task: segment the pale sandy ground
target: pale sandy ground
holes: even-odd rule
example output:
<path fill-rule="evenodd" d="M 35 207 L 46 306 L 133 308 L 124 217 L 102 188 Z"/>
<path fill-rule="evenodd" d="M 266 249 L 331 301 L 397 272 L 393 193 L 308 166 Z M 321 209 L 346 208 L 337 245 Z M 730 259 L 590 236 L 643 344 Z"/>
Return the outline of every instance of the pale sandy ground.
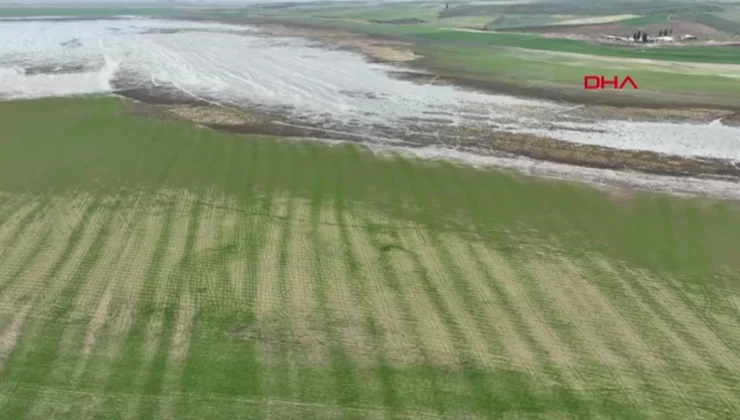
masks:
<path fill-rule="evenodd" d="M 589 17 L 580 17 L 575 19 L 571 19 L 558 22 L 557 24 L 564 25 L 591 24 L 606 23 L 638 17 L 638 15 L 623 14 L 621 15 L 609 15 Z"/>

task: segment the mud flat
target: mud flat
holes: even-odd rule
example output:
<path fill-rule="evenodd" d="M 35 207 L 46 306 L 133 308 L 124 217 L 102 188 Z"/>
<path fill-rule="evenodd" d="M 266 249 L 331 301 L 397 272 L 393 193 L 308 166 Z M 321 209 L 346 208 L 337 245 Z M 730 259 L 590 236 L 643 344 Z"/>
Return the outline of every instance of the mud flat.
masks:
<path fill-rule="evenodd" d="M 126 96 L 138 100 L 132 104 L 132 112 L 146 117 L 186 120 L 214 129 L 231 133 L 273 135 L 312 140 L 329 140 L 361 143 L 381 152 L 400 152 L 426 158 L 455 160 L 478 166 L 498 166 L 549 178 L 580 180 L 606 186 L 666 191 L 677 194 L 699 194 L 740 200 L 740 166 L 729 160 L 709 158 L 689 158 L 646 151 L 627 150 L 574 143 L 535 135 L 504 131 L 490 132 L 484 128 L 468 126 L 454 128 L 440 123 L 436 125 L 427 121 L 410 121 L 404 131 L 393 131 L 379 127 L 370 134 L 349 125 L 322 125 L 303 120 L 290 119 L 288 114 L 276 112 L 272 113 L 225 108 L 204 103 L 196 104 L 186 98 L 179 104 L 174 96 L 167 99 L 167 104 L 162 96 L 152 103 L 141 102 L 149 97 L 128 92 Z"/>
<path fill-rule="evenodd" d="M 534 99 L 460 88 L 455 80 L 424 72 L 409 73 L 405 64 L 416 60 L 406 44 L 333 31 L 320 39 L 306 39 L 304 29 L 269 29 L 217 23 L 148 19 L 68 21 L 43 22 L 45 36 L 38 36 L 38 21 L 0 22 L 0 41 L 5 46 L 0 56 L 0 98 L 28 98 L 114 92 L 153 106 L 142 113 L 178 118 L 230 132 L 355 141 L 378 147 L 433 148 L 492 157 L 537 159 L 611 170 L 631 170 L 663 175 L 706 177 L 724 180 L 740 176 L 740 129 L 728 125 L 738 118 L 727 111 L 651 110 L 626 111 L 622 108 L 598 107 Z M 73 69 L 83 63 L 80 72 L 57 74 L 26 74 L 17 68 Z"/>

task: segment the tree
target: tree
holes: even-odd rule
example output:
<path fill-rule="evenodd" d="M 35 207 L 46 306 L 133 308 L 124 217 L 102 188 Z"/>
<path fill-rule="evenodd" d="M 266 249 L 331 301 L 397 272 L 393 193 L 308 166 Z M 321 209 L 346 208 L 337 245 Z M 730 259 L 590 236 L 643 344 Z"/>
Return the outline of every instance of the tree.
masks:
<path fill-rule="evenodd" d="M 642 33 L 642 42 L 646 42 L 648 41 L 648 37 L 647 33 Z"/>

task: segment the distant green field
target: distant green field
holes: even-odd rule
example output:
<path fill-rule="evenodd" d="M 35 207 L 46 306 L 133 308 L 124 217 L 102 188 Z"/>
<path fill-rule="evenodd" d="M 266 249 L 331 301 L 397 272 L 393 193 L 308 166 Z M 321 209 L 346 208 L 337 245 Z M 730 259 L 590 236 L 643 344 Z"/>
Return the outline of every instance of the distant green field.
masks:
<path fill-rule="evenodd" d="M 669 15 L 665 14 L 657 14 L 655 15 L 650 15 L 633 18 L 620 21 L 619 20 L 619 24 L 629 26 L 635 27 L 639 27 L 654 24 L 662 23 L 666 23 Z"/>
<path fill-rule="evenodd" d="M 363 20 L 390 20 L 416 18 L 428 21 L 435 20 L 441 8 L 434 9 L 426 8 L 354 8 L 346 10 L 331 10 L 320 13 L 313 12 L 312 15 L 320 14 L 324 16 L 329 16 Z"/>
<path fill-rule="evenodd" d="M 467 419 L 602 418 L 635 419 L 733 418 L 740 410 L 740 335 L 736 326 L 740 315 L 740 208 L 733 204 L 642 194 L 619 198 L 583 185 L 542 181 L 500 172 L 401 157 L 381 158 L 358 147 L 220 134 L 180 122 L 147 120 L 125 114 L 126 102 L 110 99 L 62 99 L 0 103 L 0 419 L 216 419 L 402 419 L 406 418 Z"/>
<path fill-rule="evenodd" d="M 480 80 L 503 81 L 545 87 L 580 87 L 586 74 L 630 75 L 638 81 L 641 89 L 671 93 L 702 94 L 711 94 L 730 98 L 740 96 L 740 85 L 735 78 L 727 76 L 683 72 L 666 67 L 661 70 L 656 66 L 628 63 L 622 64 L 604 61 L 586 56 L 576 58 L 557 55 L 539 54 L 533 51 L 500 49 L 493 51 L 481 47 L 438 45 L 418 47 L 417 51 L 428 58 L 425 64 L 434 70 L 445 74 L 469 77 Z"/>
<path fill-rule="evenodd" d="M 553 15 L 537 14 L 515 15 L 517 14 L 507 14 L 499 17 L 489 23 L 487 27 L 491 29 L 520 27 L 537 26 L 542 26 L 554 24 L 564 19 Z"/>
<path fill-rule="evenodd" d="M 478 33 L 454 31 L 435 31 L 411 34 L 412 37 L 425 41 L 479 44 L 485 44 L 495 46 L 504 46 L 533 49 L 630 58 L 640 58 L 675 61 L 725 63 L 740 63 L 740 55 L 735 47 L 655 47 L 642 50 L 596 44 L 578 40 L 547 38 L 533 35 L 502 33 Z"/>
<path fill-rule="evenodd" d="M 740 16 L 735 20 L 730 20 L 713 14 L 705 13 L 695 14 L 678 15 L 672 18 L 679 20 L 685 20 L 706 25 L 716 30 L 735 35 L 740 35 Z"/>
<path fill-rule="evenodd" d="M 347 22 L 320 22 L 305 18 L 306 22 L 313 22 L 363 33 L 402 37 L 422 42 L 439 44 L 476 45 L 496 47 L 513 47 L 537 50 L 554 51 L 617 57 L 692 62 L 740 64 L 740 56 L 735 47 L 656 47 L 637 49 L 591 43 L 586 41 L 557 38 L 548 38 L 529 34 L 486 32 L 470 32 L 438 28 L 431 25 L 386 25 L 380 24 L 366 25 Z"/>

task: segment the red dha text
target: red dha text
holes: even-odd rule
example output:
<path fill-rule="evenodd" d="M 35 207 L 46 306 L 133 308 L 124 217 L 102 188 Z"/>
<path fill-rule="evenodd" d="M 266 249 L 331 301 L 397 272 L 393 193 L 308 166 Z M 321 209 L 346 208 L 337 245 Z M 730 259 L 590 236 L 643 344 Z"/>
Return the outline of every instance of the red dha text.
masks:
<path fill-rule="evenodd" d="M 589 90 L 594 90 L 598 89 L 602 90 L 609 86 L 613 89 L 620 90 L 624 89 L 627 85 L 631 85 L 632 89 L 636 90 L 640 88 L 631 76 L 626 76 L 620 83 L 619 76 L 614 76 L 613 78 L 609 79 L 602 75 L 586 75 L 584 78 L 584 89 Z"/>

